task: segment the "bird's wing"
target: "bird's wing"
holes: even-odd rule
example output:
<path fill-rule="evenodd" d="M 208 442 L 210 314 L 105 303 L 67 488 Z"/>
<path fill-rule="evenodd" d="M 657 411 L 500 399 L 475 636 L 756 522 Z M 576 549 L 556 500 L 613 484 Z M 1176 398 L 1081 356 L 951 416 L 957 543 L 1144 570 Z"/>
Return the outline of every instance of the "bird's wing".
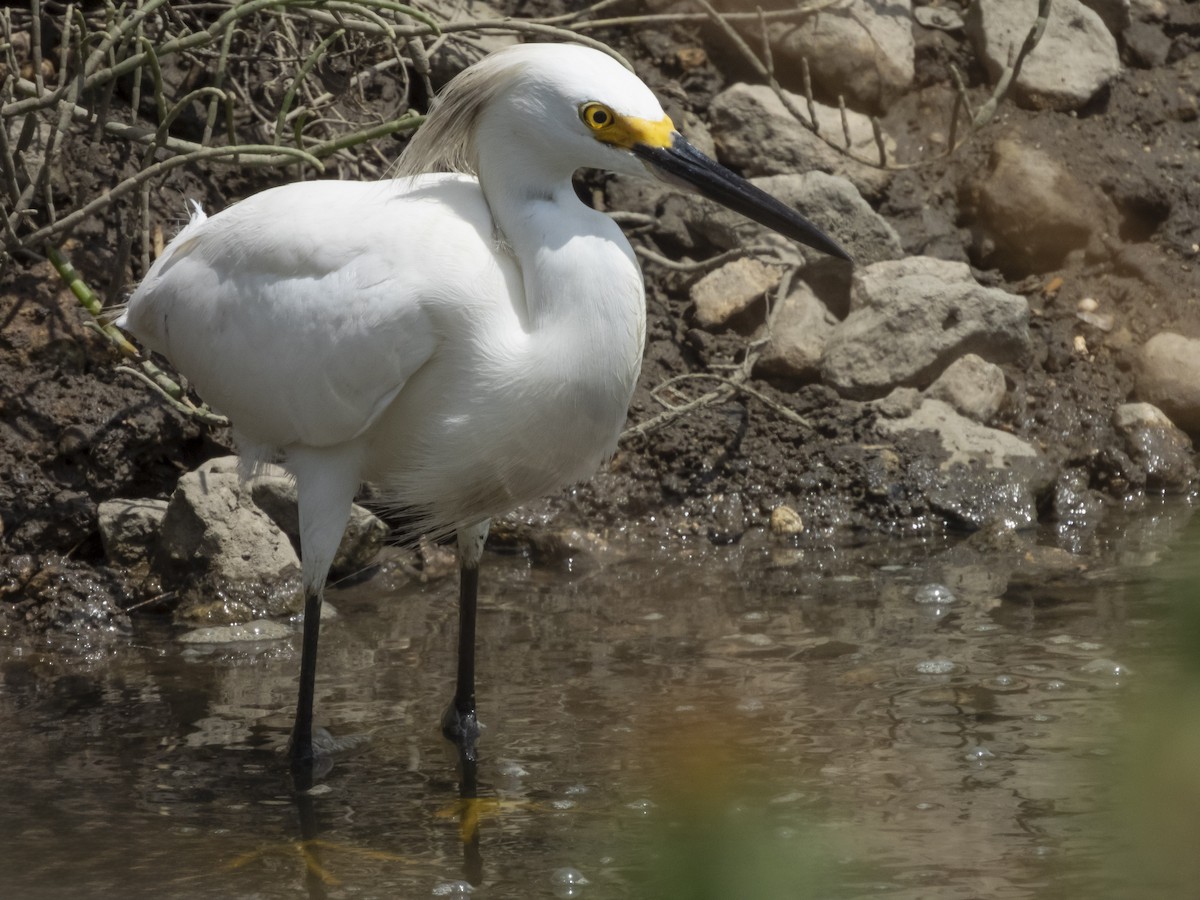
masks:
<path fill-rule="evenodd" d="M 258 194 L 208 219 L 198 214 L 165 251 L 131 299 L 123 324 L 147 345 L 163 354 L 190 379 L 206 402 L 227 415 L 244 438 L 266 447 L 329 446 L 349 441 L 365 431 L 402 389 L 406 381 L 438 351 L 441 308 L 473 294 L 506 298 L 511 277 L 494 248 L 490 215 L 474 181 L 460 176 L 431 176 L 418 179 L 371 183 L 312 182 L 289 185 Z"/>

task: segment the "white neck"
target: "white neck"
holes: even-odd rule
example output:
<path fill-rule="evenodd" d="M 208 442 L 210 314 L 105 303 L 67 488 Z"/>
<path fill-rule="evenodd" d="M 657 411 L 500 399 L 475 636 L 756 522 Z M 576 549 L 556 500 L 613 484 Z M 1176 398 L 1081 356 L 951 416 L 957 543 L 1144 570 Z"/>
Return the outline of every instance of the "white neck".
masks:
<path fill-rule="evenodd" d="M 611 218 L 587 207 L 576 197 L 571 180 L 573 172 L 535 149 L 521 155 L 481 152 L 479 163 L 480 182 L 503 240 L 522 268 L 529 328 L 533 332 L 546 329 L 569 332 L 556 337 L 578 342 L 583 352 L 596 353 L 588 348 L 597 342 L 612 347 L 612 341 L 635 342 L 639 361 L 644 337 L 645 305 L 640 269 L 629 243 Z"/>

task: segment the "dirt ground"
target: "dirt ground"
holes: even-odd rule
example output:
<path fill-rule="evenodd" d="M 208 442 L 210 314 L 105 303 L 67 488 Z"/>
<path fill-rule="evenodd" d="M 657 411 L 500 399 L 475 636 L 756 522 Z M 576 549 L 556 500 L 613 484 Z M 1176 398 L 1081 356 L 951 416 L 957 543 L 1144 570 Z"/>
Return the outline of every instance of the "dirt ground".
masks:
<path fill-rule="evenodd" d="M 1162 329 L 1200 338 L 1200 3 L 1164 2 L 1164 15 L 1139 22 L 1171 45 L 1164 62 L 1149 68 L 1123 48 L 1125 67 L 1108 91 L 1078 114 L 1025 110 L 1008 101 L 995 120 L 949 158 L 933 159 L 922 149 L 953 97 L 950 63 L 965 73 L 972 97 L 983 98 L 990 88 L 963 34 L 918 29 L 916 86 L 884 115 L 883 126 L 898 142 L 897 158 L 925 163 L 896 173 L 874 204 L 900 234 L 907 252 L 970 260 L 980 281 L 1026 295 L 1033 311 L 1034 364 L 1007 372 L 1009 400 L 994 424 L 1035 444 L 1048 459 L 1038 511 L 1051 518 L 1064 483 L 1084 493 L 1099 516 L 1106 504 L 1137 499 L 1147 480 L 1112 430 L 1111 411 L 1132 396 L 1132 356 L 1141 343 Z M 168 497 L 179 474 L 230 447 L 228 434 L 188 420 L 116 368 L 118 360 L 105 342 L 82 326 L 85 317 L 47 262 L 24 258 L 9 266 L 0 289 L 0 588 L 11 623 L 67 626 L 125 623 L 121 610 L 155 595 L 154 579 L 107 566 L 97 530 L 97 504 L 112 497 Z M 787 541 L 822 545 L 980 525 L 957 513 L 939 473 L 931 441 L 883 439 L 870 406 L 841 399 L 828 387 L 754 381 L 754 388 L 808 419 L 803 429 L 747 394 L 688 414 L 650 436 L 627 439 L 610 466 L 591 481 L 517 515 L 553 530 L 574 525 L 615 528 L 659 541 L 683 533 L 729 542 L 765 525 L 771 509 L 785 503 L 800 512 L 806 529 Z M 1033 273 L 1000 273 L 973 256 L 960 198 L 997 141 L 1015 136 L 1067 163 L 1075 177 L 1104 193 L 1120 214 L 1119 230 L 1098 250 L 1069 257 L 1059 268 Z M 646 264 L 650 317 L 644 370 L 629 420 L 635 424 L 662 410 L 649 391 L 670 376 L 736 362 L 746 350 L 744 335 L 706 334 L 693 327 L 686 276 Z M 601 34 L 626 54 L 655 89 L 666 87 L 702 118 L 714 94 L 746 74 L 716 28 L 688 25 Z M 154 196 L 152 215 L 169 232 L 187 195 L 217 208 L 267 182 L 232 169 L 186 169 L 169 176 Z M 77 227 L 70 247 L 76 267 L 99 288 L 128 286 L 141 274 L 136 264 L 114 272 L 124 219 L 116 215 Z M 72 158 L 92 184 L 101 185 L 129 164 L 120 145 L 81 141 Z M 1076 303 L 1094 297 L 1117 321 L 1107 332 L 1079 320 Z M 702 64 L 679 67 L 680 50 L 703 51 Z"/>

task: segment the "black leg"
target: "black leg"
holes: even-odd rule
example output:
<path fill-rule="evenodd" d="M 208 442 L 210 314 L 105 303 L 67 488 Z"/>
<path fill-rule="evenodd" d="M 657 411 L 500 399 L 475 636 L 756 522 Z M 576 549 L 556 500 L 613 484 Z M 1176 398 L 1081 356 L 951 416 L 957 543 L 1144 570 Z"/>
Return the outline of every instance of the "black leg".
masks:
<path fill-rule="evenodd" d="M 465 778 L 473 782 L 477 763 L 476 745 L 479 734 L 479 727 L 476 715 L 475 682 L 475 641 L 477 598 L 479 571 L 477 561 L 464 561 L 460 573 L 458 664 L 456 691 L 452 702 L 442 717 L 443 736 L 457 745 Z"/>
<path fill-rule="evenodd" d="M 306 592 L 304 615 L 302 654 L 297 709 L 289 751 L 293 781 L 297 791 L 306 791 L 312 788 L 314 779 L 315 755 L 313 745 L 313 710 L 318 643 L 321 615 L 322 597 L 319 589 L 311 589 Z"/>

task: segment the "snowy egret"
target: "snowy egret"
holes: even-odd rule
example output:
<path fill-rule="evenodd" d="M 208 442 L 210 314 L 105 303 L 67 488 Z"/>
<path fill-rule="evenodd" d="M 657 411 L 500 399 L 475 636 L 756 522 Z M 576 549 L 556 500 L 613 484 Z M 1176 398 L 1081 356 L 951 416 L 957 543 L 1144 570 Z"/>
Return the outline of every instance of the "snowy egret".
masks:
<path fill-rule="evenodd" d="M 441 726 L 465 765 L 475 765 L 474 630 L 479 561 L 491 518 L 589 476 L 614 449 L 640 368 L 645 332 L 644 283 L 632 249 L 614 221 L 580 202 L 571 184 L 575 170 L 592 167 L 684 185 L 808 246 L 848 259 L 839 246 L 799 214 L 701 154 L 681 136 L 645 84 L 610 57 L 576 45 L 530 44 L 493 53 L 448 83 L 400 160 L 400 178 L 375 183 L 305 182 L 262 191 L 209 218 L 197 209 L 133 293 L 119 324 L 172 362 L 209 404 L 229 417 L 247 470 L 276 458 L 297 478 L 305 607 L 299 695 L 290 749 L 293 773 L 304 788 L 313 782 L 312 711 L 322 591 L 355 494 L 364 480 L 377 485 L 412 517 L 412 534 L 457 535 L 461 569 L 457 686 Z"/>

